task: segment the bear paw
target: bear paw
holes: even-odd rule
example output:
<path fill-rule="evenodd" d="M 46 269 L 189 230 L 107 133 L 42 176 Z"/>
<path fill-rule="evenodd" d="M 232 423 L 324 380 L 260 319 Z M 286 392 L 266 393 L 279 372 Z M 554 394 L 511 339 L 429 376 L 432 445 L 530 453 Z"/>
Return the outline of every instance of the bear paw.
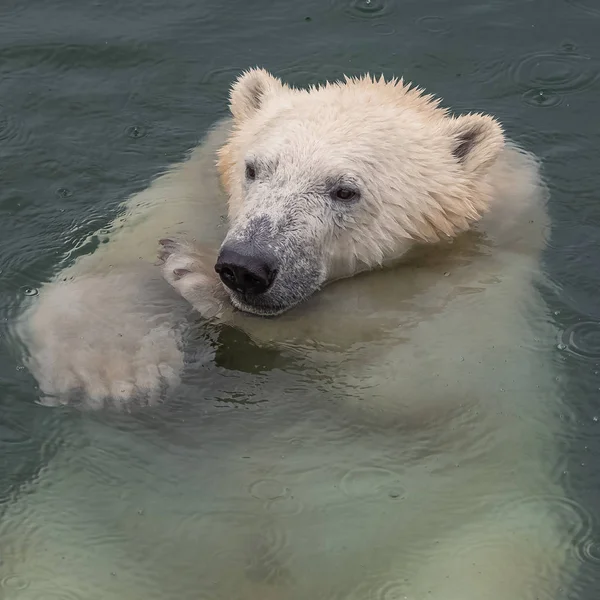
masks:
<path fill-rule="evenodd" d="M 179 374 L 184 367 L 180 327 L 167 301 L 144 303 L 145 279 L 128 272 L 101 276 L 83 277 L 76 280 L 47 285 L 40 294 L 39 301 L 31 307 L 28 319 L 24 320 L 22 335 L 28 350 L 24 360 L 38 384 L 43 404 L 61 404 L 80 403 L 90 408 L 100 408 L 108 404 L 124 408 L 138 404 L 153 405 L 160 401 L 166 391 L 179 385 Z"/>
<path fill-rule="evenodd" d="M 160 239 L 159 244 L 158 256 L 162 274 L 168 283 L 201 314 L 206 317 L 213 317 L 219 314 L 223 307 L 224 294 L 213 267 L 215 260 L 214 252 L 194 244 L 188 242 L 170 239 Z"/>

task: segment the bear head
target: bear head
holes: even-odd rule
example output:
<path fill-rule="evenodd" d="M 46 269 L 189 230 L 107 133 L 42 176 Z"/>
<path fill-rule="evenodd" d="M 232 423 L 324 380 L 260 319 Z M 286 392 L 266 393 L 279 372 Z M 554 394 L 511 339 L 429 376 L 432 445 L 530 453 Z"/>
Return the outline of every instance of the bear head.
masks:
<path fill-rule="evenodd" d="M 323 284 L 397 260 L 417 243 L 433 243 L 459 235 L 482 217 L 491 203 L 493 191 L 488 175 L 506 143 L 501 126 L 490 116 L 475 114 L 453 117 L 432 97 L 398 79 L 387 81 L 366 76 L 304 89 L 294 89 L 260 68 L 243 73 L 232 87 L 229 104 L 234 121 L 229 139 L 219 152 L 218 167 L 228 198 L 229 228 L 215 267 L 236 309 L 265 316 L 280 314 L 314 294 Z"/>

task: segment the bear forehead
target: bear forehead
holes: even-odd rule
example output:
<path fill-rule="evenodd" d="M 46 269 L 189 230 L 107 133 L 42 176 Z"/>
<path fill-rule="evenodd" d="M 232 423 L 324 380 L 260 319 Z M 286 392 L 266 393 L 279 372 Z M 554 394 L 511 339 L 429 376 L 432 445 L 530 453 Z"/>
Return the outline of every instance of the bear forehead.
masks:
<path fill-rule="evenodd" d="M 270 97 L 252 119 L 244 124 L 241 133 L 256 151 L 265 154 L 297 152 L 304 154 L 322 151 L 354 156 L 358 153 L 373 151 L 379 154 L 386 151 L 386 147 L 409 146 L 427 144 L 428 138 L 437 137 L 440 119 L 445 118 L 445 111 L 414 90 L 404 88 L 372 87 L 362 88 L 342 84 L 306 90 L 284 89 Z"/>
<path fill-rule="evenodd" d="M 313 106 L 301 108 L 290 106 L 277 106 L 265 109 L 264 114 L 247 127 L 244 135 L 246 150 L 256 155 L 269 156 L 312 156 L 330 161 L 337 157 L 376 157 L 380 159 L 419 154 L 425 149 L 437 155 L 442 145 L 435 141 L 441 133 L 436 121 L 425 119 L 397 109 L 391 114 L 378 109 L 363 109 L 359 107 L 345 107 L 326 105 L 319 108 Z"/>
<path fill-rule="evenodd" d="M 367 78 L 349 79 L 344 82 L 328 82 L 323 85 L 300 89 L 287 87 L 283 88 L 289 95 L 296 108 L 304 106 L 309 107 L 321 108 L 325 105 L 337 106 L 348 111 L 372 108 L 379 111 L 383 108 L 409 109 L 426 113 L 430 116 L 444 116 L 447 111 L 439 106 L 439 100 L 430 95 L 425 94 L 423 90 L 406 84 L 401 80 L 384 81 Z"/>
<path fill-rule="evenodd" d="M 389 128 L 381 131 L 389 138 L 385 139 L 372 128 L 354 128 L 347 126 L 342 129 L 309 125 L 297 119 L 291 121 L 286 119 L 280 128 L 275 127 L 269 132 L 262 130 L 248 146 L 240 158 L 246 162 L 254 163 L 263 173 L 283 173 L 289 176 L 295 174 L 300 177 L 307 177 L 312 174 L 316 177 L 338 178 L 344 176 L 361 179 L 392 169 L 396 172 L 402 162 L 410 161 L 420 154 L 421 147 L 406 141 L 409 137 L 406 131 L 399 131 L 397 135 L 390 135 Z"/>
<path fill-rule="evenodd" d="M 380 114 L 358 115 L 334 118 L 325 111 L 317 112 L 313 118 L 308 118 L 294 110 L 288 108 L 271 116 L 263 122 L 259 122 L 244 146 L 240 159 L 254 162 L 271 172 L 283 167 L 289 175 L 296 170 L 334 177 L 344 174 L 359 177 L 368 177 L 384 170 L 401 171 L 417 162 L 428 165 L 440 160 L 444 153 L 445 145 L 439 143 L 438 132 L 433 123 L 414 119 L 390 120 Z"/>
<path fill-rule="evenodd" d="M 322 128 L 326 131 L 345 129 L 369 129 L 374 132 L 385 131 L 400 125 L 408 125 L 416 120 L 423 123 L 435 123 L 445 116 L 445 111 L 418 95 L 401 92 L 392 95 L 386 88 L 363 89 L 343 86 L 331 86 L 327 88 L 303 90 L 291 90 L 276 94 L 266 103 L 262 112 L 265 120 L 263 126 L 280 126 L 285 122 L 291 127 L 297 124 Z"/>

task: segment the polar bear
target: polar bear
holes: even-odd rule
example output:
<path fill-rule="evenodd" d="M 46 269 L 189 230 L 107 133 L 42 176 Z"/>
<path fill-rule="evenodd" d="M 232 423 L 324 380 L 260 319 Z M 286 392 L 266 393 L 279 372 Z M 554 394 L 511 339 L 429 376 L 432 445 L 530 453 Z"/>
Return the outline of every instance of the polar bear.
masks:
<path fill-rule="evenodd" d="M 275 349 L 290 360 L 260 391 L 271 399 L 262 421 L 252 422 L 252 414 L 219 417 L 216 431 L 200 423 L 201 443 L 172 454 L 148 440 L 126 441 L 92 423 L 93 448 L 65 450 L 52 464 L 40 486 L 7 510 L 15 521 L 4 543 L 20 539 L 19 522 L 48 526 L 45 517 L 82 504 L 98 518 L 57 529 L 45 548 L 23 540 L 17 559 L 0 564 L 3 575 L 29 582 L 17 597 L 25 600 L 48 587 L 50 574 L 67 590 L 86 590 L 85 598 L 197 597 L 198 589 L 209 598 L 476 600 L 560 599 L 576 569 L 571 549 L 576 513 L 558 479 L 561 401 L 552 356 L 553 329 L 535 282 L 547 230 L 546 193 L 535 158 L 508 141 L 496 119 L 479 113 L 453 117 L 432 97 L 400 80 L 357 78 L 306 89 L 293 89 L 262 69 L 251 69 L 234 82 L 230 103 L 232 118 L 217 125 L 197 149 L 128 202 L 104 244 L 60 272 L 25 312 L 18 329 L 28 349 L 29 364 L 47 404 L 79 400 L 86 406 L 130 407 L 134 400 L 152 405 L 181 391 L 186 332 L 198 313 L 204 326 L 243 331 L 254 344 Z M 207 398 L 223 383 L 211 368 L 211 345 L 200 345 L 208 374 L 200 392 Z M 144 502 L 154 508 L 152 522 L 134 523 L 134 507 Z M 100 538 L 106 524 L 120 524 L 111 539 L 90 549 L 85 540 Z M 111 503 L 109 480 L 123 490 L 118 503 Z M 72 468 L 74 452 L 80 464 L 95 464 L 90 471 Z M 241 444 L 237 436 L 249 426 L 257 429 Z M 137 465 L 157 464 L 151 479 Z M 128 571 L 111 577 L 125 559 Z M 204 449 L 218 447 L 218 460 Z M 60 569 L 65 555 L 73 569 Z M 114 448 L 99 457 L 94 448 Z"/>

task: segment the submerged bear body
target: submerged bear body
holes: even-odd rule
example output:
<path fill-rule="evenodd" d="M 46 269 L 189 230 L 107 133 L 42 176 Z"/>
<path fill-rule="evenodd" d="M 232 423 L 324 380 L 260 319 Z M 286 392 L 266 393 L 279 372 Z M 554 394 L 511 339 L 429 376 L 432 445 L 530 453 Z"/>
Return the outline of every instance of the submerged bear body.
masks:
<path fill-rule="evenodd" d="M 572 570 L 563 511 L 565 493 L 556 479 L 560 404 L 550 342 L 555 334 L 535 283 L 548 226 L 545 191 L 535 159 L 506 140 L 498 122 L 484 115 L 450 116 L 435 100 L 404 84 L 367 78 L 296 91 L 260 69 L 245 73 L 232 88 L 232 119 L 218 124 L 188 157 L 127 202 L 106 243 L 58 274 L 26 311 L 19 326 L 30 353 L 30 366 L 49 405 L 79 400 L 84 406 L 128 408 L 132 403 L 155 404 L 193 391 L 184 380 L 186 332 L 198 315 L 208 328 L 240 330 L 255 344 L 284 358 L 272 378 L 244 376 L 242 394 L 259 384 L 267 404 L 242 416 L 211 415 L 197 427 L 183 458 L 145 440 L 129 450 L 131 463 L 106 458 L 127 495 L 111 517 L 126 522 L 135 502 L 155 502 L 154 522 L 126 526 L 120 539 L 93 552 L 103 571 L 91 574 L 98 589 L 127 599 L 152 597 L 134 578 L 151 564 L 156 589 L 168 590 L 180 568 L 180 598 L 191 598 L 194 578 L 217 598 L 338 599 L 401 598 L 443 600 L 557 599 Z M 61 498 L 96 504 L 109 493 L 86 472 L 71 472 L 72 482 L 61 484 Z M 206 348 L 204 387 L 196 389 L 197 403 L 213 403 L 229 382 L 211 366 L 212 350 Z M 0 570 L 45 574 L 52 560 L 32 549 Z M 34 520 L 64 501 L 43 490 L 28 499 Z M 117 552 L 132 553 L 131 573 L 120 582 L 109 577 Z M 57 541 L 53 554 L 72 553 L 81 533 L 76 530 Z M 137 471 L 136 461 L 158 461 L 151 485 Z M 126 444 L 89 425 L 103 444 Z M 137 555 L 153 544 L 157 550 L 148 563 Z M 69 450 L 53 467 L 58 473 L 69 464 Z M 83 571 L 91 569 L 83 557 L 75 558 Z"/>

